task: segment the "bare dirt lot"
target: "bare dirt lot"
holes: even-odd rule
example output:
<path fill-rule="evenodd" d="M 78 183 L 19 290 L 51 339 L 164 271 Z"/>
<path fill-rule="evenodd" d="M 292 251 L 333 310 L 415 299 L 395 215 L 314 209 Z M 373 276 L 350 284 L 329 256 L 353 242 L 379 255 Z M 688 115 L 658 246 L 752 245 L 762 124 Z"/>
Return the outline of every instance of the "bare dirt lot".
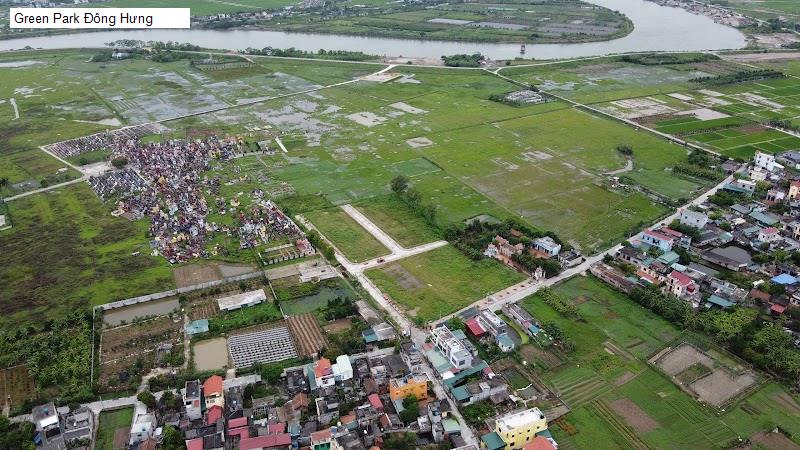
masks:
<path fill-rule="evenodd" d="M 755 375 L 749 371 L 736 371 L 724 366 L 722 362 L 711 357 L 708 353 L 704 352 L 690 344 L 684 343 L 658 358 L 655 363 L 666 373 L 671 376 L 676 384 L 694 394 L 698 401 L 710 404 L 720 408 L 747 390 L 757 382 Z M 693 381 L 685 380 L 688 386 L 679 381 L 683 372 L 692 367 L 698 377 Z"/>
<path fill-rule="evenodd" d="M 22 404 L 27 400 L 33 397 L 34 387 L 34 380 L 29 374 L 26 365 L 20 365 L 0 370 L 0 399 L 2 399 L 2 403 L 0 403 L 0 410 L 6 407 L 13 408 Z"/>
<path fill-rule="evenodd" d="M 610 405 L 614 412 L 623 418 L 627 424 L 639 434 L 647 433 L 660 426 L 658 422 L 653 419 L 643 410 L 629 399 L 625 398 L 614 401 Z"/>
<path fill-rule="evenodd" d="M 688 344 L 682 344 L 661 357 L 656 364 L 666 373 L 671 376 L 675 376 L 694 364 L 700 363 L 709 367 L 713 367 L 713 361 L 710 357 L 703 353 L 693 346 Z"/>
<path fill-rule="evenodd" d="M 337 333 L 348 329 L 352 326 L 351 320 L 347 318 L 343 318 L 329 323 L 323 327 L 325 333 Z"/>
<path fill-rule="evenodd" d="M 227 339 L 222 337 L 200 341 L 194 344 L 193 348 L 194 354 L 194 363 L 197 370 L 200 371 L 217 370 L 229 366 Z"/>
<path fill-rule="evenodd" d="M 177 288 L 185 287 L 222 279 L 220 271 L 216 264 L 191 264 L 174 268 L 173 274 Z"/>
<path fill-rule="evenodd" d="M 800 446 L 796 444 L 784 435 L 780 433 L 766 432 L 758 432 L 750 438 L 751 443 L 757 444 L 758 448 L 764 448 L 772 450 L 800 450 Z M 753 449 L 754 446 L 748 447 Z"/>
<path fill-rule="evenodd" d="M 737 375 L 732 375 L 726 370 L 717 367 L 711 374 L 697 380 L 689 386 L 697 395 L 699 400 L 719 407 L 746 390 L 756 382 L 754 376 L 748 373 Z"/>
<path fill-rule="evenodd" d="M 298 352 L 302 356 L 306 356 L 313 357 L 322 349 L 327 345 L 321 329 L 315 318 L 311 313 L 287 317 L 287 322 Z"/>
<path fill-rule="evenodd" d="M 417 289 L 423 287 L 423 284 L 416 277 L 403 267 L 398 264 L 394 264 L 384 269 L 384 272 L 390 275 L 396 279 L 398 284 L 404 289 L 408 290 L 411 289 Z"/>

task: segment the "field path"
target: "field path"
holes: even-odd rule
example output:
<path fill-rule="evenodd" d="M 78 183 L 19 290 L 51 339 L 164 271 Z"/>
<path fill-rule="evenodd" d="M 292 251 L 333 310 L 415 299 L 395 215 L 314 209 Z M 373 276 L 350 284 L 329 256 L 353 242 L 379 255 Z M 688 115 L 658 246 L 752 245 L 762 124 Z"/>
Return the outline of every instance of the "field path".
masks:
<path fill-rule="evenodd" d="M 18 106 L 16 102 L 15 98 L 11 98 L 9 101 L 14 110 L 14 114 L 15 116 L 13 120 L 17 120 L 20 118 Z"/>
<path fill-rule="evenodd" d="M 343 205 L 342 209 L 361 225 L 383 244 L 392 251 L 392 254 L 361 263 L 353 263 L 338 250 L 335 245 L 309 221 L 301 215 L 296 216 L 297 220 L 305 226 L 318 232 L 322 239 L 335 249 L 335 257 L 345 270 L 352 275 L 372 298 L 391 318 L 396 328 L 405 336 L 410 337 L 415 344 L 422 348 L 428 336 L 428 331 L 418 327 L 403 314 L 402 309 L 381 292 L 364 273 L 366 269 L 380 266 L 404 258 L 429 251 L 447 245 L 448 241 L 437 241 L 406 249 L 401 246 L 370 220 L 350 205 Z M 462 436 L 468 445 L 474 445 L 478 443 L 471 429 L 465 422 L 453 400 L 447 395 L 443 385 L 425 357 L 421 366 L 426 377 L 432 382 L 434 391 L 438 398 L 446 399 L 450 405 L 451 412 L 459 423 L 462 431 Z"/>

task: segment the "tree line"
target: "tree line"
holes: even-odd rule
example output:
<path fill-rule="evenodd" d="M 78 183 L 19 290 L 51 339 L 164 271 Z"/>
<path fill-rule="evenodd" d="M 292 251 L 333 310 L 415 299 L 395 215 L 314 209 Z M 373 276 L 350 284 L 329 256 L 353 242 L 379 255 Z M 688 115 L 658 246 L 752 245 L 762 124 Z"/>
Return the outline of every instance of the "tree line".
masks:
<path fill-rule="evenodd" d="M 656 286 L 650 286 L 633 290 L 630 295 L 633 300 L 682 328 L 700 331 L 711 337 L 720 344 L 725 346 L 733 353 L 758 367 L 772 372 L 787 382 L 797 383 L 800 372 L 800 351 L 794 348 L 792 336 L 784 331 L 781 326 L 762 319 L 755 308 L 736 307 L 730 310 L 716 310 L 696 311 L 686 302 L 673 296 L 662 293 Z"/>

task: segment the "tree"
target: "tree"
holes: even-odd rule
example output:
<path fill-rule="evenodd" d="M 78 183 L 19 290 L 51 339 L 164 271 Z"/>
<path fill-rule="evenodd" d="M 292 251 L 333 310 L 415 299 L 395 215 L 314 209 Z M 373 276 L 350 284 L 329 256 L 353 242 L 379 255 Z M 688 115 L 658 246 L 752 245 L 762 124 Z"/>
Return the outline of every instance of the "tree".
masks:
<path fill-rule="evenodd" d="M 159 448 L 162 450 L 181 450 L 185 449 L 185 442 L 182 433 L 178 429 L 170 425 L 166 425 L 163 430 L 163 434 L 161 446 Z"/>
<path fill-rule="evenodd" d="M 111 162 L 111 163 L 115 168 L 120 169 L 124 167 L 128 164 L 128 160 L 126 158 L 122 157 L 117 157 L 119 158 L 114 158 Z"/>
<path fill-rule="evenodd" d="M 411 395 L 404 398 L 402 403 L 404 408 L 404 410 L 400 413 L 400 417 L 403 422 L 407 424 L 411 423 L 416 420 L 419 416 L 419 404 L 418 400 L 415 396 Z"/>
<path fill-rule="evenodd" d="M 622 144 L 617 146 L 616 149 L 619 153 L 625 156 L 632 156 L 633 152 L 633 151 L 632 147 L 626 144 Z"/>
<path fill-rule="evenodd" d="M 278 383 L 283 373 L 283 367 L 278 364 L 268 364 L 261 369 L 260 373 L 263 380 L 269 384 L 274 385 Z"/>
<path fill-rule="evenodd" d="M 5 177 L 1 178 L 0 179 L 0 189 L 7 187 L 8 187 L 9 183 L 9 179 Z"/>
<path fill-rule="evenodd" d="M 137 400 L 138 400 L 147 406 L 148 409 L 153 409 L 156 405 L 156 400 L 153 394 L 148 390 L 140 392 L 137 396 Z"/>
<path fill-rule="evenodd" d="M 416 449 L 416 435 L 413 433 L 408 432 L 404 433 L 394 433 L 388 436 L 384 443 L 384 445 L 387 450 L 412 450 Z"/>
<path fill-rule="evenodd" d="M 403 175 L 399 175 L 391 180 L 391 188 L 394 193 L 400 193 L 404 192 L 408 189 L 409 185 L 409 178 Z"/>

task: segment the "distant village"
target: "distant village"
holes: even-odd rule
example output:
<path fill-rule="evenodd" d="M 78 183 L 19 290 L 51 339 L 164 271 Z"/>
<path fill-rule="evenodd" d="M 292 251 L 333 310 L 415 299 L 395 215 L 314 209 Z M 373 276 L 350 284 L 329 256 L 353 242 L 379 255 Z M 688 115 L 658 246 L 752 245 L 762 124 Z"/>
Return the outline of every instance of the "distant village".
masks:
<path fill-rule="evenodd" d="M 800 264 L 800 181 L 791 175 L 800 167 L 800 154 L 789 152 L 777 156 L 757 151 L 751 163 L 743 165 L 729 160 L 722 167 L 731 175 L 718 191 L 702 202 L 680 209 L 673 223 L 646 230 L 629 242 L 611 258 L 593 268 L 593 273 L 605 281 L 626 292 L 642 286 L 657 286 L 665 293 L 686 301 L 695 309 L 729 309 L 735 306 L 753 307 L 776 318 L 785 319 L 786 332 L 793 336 L 796 347 L 800 345 Z"/>

